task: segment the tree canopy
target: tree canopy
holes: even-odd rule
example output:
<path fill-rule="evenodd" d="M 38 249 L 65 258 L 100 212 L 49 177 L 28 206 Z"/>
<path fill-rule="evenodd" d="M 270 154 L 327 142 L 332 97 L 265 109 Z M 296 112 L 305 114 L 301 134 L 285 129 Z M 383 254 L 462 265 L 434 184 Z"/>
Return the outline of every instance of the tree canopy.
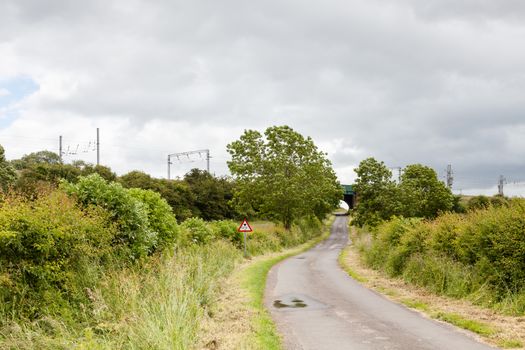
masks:
<path fill-rule="evenodd" d="M 119 182 L 126 188 L 138 188 L 156 191 L 168 202 L 178 220 L 182 221 L 188 218 L 195 216 L 194 204 L 195 196 L 186 182 L 178 180 L 157 179 L 141 171 L 132 171 L 119 178 Z"/>
<path fill-rule="evenodd" d="M 450 190 L 438 178 L 436 173 L 432 168 L 419 164 L 412 164 L 404 168 L 399 184 L 392 180 L 392 174 L 385 164 L 373 158 L 369 158 L 362 161 L 356 170 L 357 178 L 355 187 L 359 202 L 354 210 L 354 223 L 360 226 L 368 225 L 373 227 L 394 216 L 432 218 L 436 217 L 439 213 L 450 211 L 454 208 L 456 200 Z"/>
<path fill-rule="evenodd" d="M 15 170 L 10 163 L 6 160 L 4 148 L 0 144 L 0 190 L 6 191 L 9 187 L 15 183 L 17 177 Z"/>
<path fill-rule="evenodd" d="M 18 170 L 25 169 L 38 164 L 61 164 L 62 162 L 59 155 L 51 151 L 44 150 L 42 151 L 34 152 L 23 156 L 22 158 L 14 160 L 10 163 Z"/>
<path fill-rule="evenodd" d="M 434 218 L 441 212 L 449 211 L 453 208 L 454 199 L 450 190 L 443 182 L 439 181 L 436 173 L 432 168 L 419 164 L 413 164 L 406 167 L 403 172 L 399 186 L 399 192 L 402 205 L 402 215 L 406 217 L 415 217 Z"/>
<path fill-rule="evenodd" d="M 397 190 L 395 182 L 392 179 L 392 173 L 383 162 L 380 162 L 373 158 L 368 158 L 360 162 L 359 166 L 355 170 L 357 177 L 355 185 L 355 190 L 358 196 L 358 202 L 354 210 L 354 217 L 353 222 L 359 226 L 367 225 L 374 226 L 396 214 L 399 210 L 399 205 L 397 197 Z"/>
<path fill-rule="evenodd" d="M 45 151 L 34 152 L 24 156 L 20 159 L 12 160 L 11 163 L 18 171 L 18 178 L 15 185 L 16 189 L 32 196 L 38 192 L 38 188 L 42 186 L 57 186 L 60 180 L 64 179 L 71 182 L 76 182 L 79 176 L 85 176 L 96 173 L 108 181 L 112 181 L 116 180 L 116 174 L 112 172 L 110 168 L 102 165 L 95 165 L 79 160 L 74 161 L 70 164 L 64 164 L 57 153 L 44 150 Z"/>
<path fill-rule="evenodd" d="M 197 215 L 205 220 L 221 220 L 235 217 L 235 212 L 232 206 L 231 201 L 233 197 L 233 190 L 234 184 L 226 178 L 216 177 L 206 171 L 197 169 L 193 169 L 184 176 L 184 180 L 189 186 L 195 197 L 194 202 L 194 206 L 197 210 Z"/>
<path fill-rule="evenodd" d="M 230 202 L 233 196 L 233 182 L 226 178 L 217 177 L 208 173 L 209 172 L 196 169 L 192 169 L 189 173 L 186 174 L 183 180 L 171 180 L 154 178 L 144 172 L 138 171 L 133 171 L 124 175 L 119 178 L 119 182 L 126 188 L 137 188 L 153 190 L 159 193 L 169 203 L 178 219 L 182 221 L 191 217 L 200 217 L 206 220 L 218 220 L 235 218 L 236 214 Z"/>
<path fill-rule="evenodd" d="M 240 139 L 229 144 L 227 149 L 233 159 L 228 162 L 229 169 L 236 180 L 234 196 L 234 202 L 239 212 L 245 215 L 256 214 L 281 221 L 288 230 L 295 219 L 306 216 L 316 216 L 321 219 L 339 204 L 342 194 L 342 190 L 330 163 L 325 154 L 318 149 L 310 137 L 305 138 L 288 126 L 275 126 L 266 129 L 264 136 L 258 131 L 246 130 Z"/>

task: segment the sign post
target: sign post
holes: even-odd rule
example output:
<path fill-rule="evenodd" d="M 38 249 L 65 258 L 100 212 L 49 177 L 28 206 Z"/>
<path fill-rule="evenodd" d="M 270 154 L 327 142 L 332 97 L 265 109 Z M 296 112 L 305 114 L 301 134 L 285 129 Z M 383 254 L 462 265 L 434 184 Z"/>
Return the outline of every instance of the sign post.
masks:
<path fill-rule="evenodd" d="M 245 217 L 243 221 L 240 225 L 238 229 L 238 232 L 242 232 L 244 237 L 244 256 L 247 257 L 247 237 L 246 233 L 249 232 L 253 232 L 252 228 L 251 227 L 248 223 L 246 218 Z"/>

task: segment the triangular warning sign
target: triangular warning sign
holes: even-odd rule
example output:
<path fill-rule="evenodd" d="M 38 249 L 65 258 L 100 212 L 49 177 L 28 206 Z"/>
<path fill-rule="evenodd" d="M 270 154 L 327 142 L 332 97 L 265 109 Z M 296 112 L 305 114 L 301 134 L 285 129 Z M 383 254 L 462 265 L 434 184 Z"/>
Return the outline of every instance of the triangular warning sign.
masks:
<path fill-rule="evenodd" d="M 243 222 L 241 224 L 238 229 L 238 232 L 251 232 L 253 231 L 249 224 L 248 223 L 246 218 L 244 218 Z"/>

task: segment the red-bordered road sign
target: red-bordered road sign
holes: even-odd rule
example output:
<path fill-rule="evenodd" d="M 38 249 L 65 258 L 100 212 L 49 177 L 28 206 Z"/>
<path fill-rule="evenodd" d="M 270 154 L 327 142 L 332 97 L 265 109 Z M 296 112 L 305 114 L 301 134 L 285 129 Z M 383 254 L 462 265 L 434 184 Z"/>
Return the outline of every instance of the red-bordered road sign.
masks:
<path fill-rule="evenodd" d="M 238 229 L 238 232 L 252 232 L 253 230 L 247 221 L 247 220 L 245 217 L 243 221 L 241 224 Z"/>

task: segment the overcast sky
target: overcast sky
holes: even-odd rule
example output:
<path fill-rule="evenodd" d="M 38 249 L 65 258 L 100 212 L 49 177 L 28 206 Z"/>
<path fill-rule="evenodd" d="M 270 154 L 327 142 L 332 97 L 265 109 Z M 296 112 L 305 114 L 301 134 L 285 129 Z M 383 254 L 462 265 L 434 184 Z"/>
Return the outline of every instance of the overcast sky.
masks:
<path fill-rule="evenodd" d="M 58 136 L 63 134 L 65 151 L 78 154 L 64 157 L 96 162 L 93 143 L 97 126 L 101 131 L 101 162 L 121 174 L 137 168 L 163 178 L 166 174 L 166 155 L 170 153 L 209 148 L 212 156 L 211 170 L 217 174 L 227 174 L 225 146 L 247 129 L 263 130 L 270 125 L 289 125 L 304 135 L 311 136 L 319 147 L 327 152 L 342 183 L 351 183 L 359 160 L 372 156 L 395 168 L 416 162 L 430 165 L 443 177 L 447 164 L 452 164 L 455 175 L 454 189 L 466 193 L 493 193 L 500 173 L 510 182 L 525 180 L 525 0 L 404 0 L 246 1 L 46 0 L 0 0 L 0 141 L 9 160 L 42 149 L 58 150 Z M 192 167 L 206 167 L 199 155 L 173 164 L 172 174 L 181 175 Z M 525 186 L 509 185 L 506 193 L 524 193 Z"/>

